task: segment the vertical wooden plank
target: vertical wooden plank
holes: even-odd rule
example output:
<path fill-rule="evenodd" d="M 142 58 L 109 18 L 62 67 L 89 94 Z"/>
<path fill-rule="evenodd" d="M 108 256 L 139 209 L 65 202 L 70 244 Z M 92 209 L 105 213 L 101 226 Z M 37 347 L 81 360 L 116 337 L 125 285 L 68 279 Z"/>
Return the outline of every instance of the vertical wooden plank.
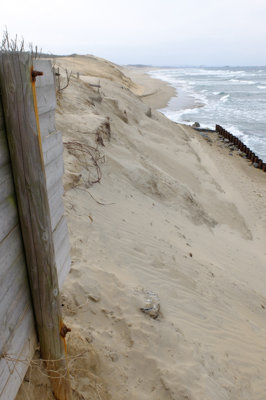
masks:
<path fill-rule="evenodd" d="M 59 287 L 62 288 L 64 282 L 71 268 L 71 257 L 69 251 L 68 253 L 65 260 L 64 259 L 63 267 L 59 272 L 58 281 L 59 279 Z"/>
<path fill-rule="evenodd" d="M 10 163 L 6 163 L 2 168 L 0 166 L 0 205 L 7 197 L 11 196 L 14 192 L 13 178 Z"/>
<path fill-rule="evenodd" d="M 0 361 L 0 369 L 2 370 L 3 376 L 0 377 L 5 384 L 3 388 L 2 387 L 0 378 L 0 400 L 7 400 L 14 399 L 22 382 L 22 378 L 25 374 L 28 368 L 28 364 L 32 357 L 37 346 L 37 340 L 35 331 L 34 316 L 30 306 L 26 311 L 15 333 L 12 347 L 8 350 L 8 354 L 11 358 L 16 358 L 12 361 L 6 361 L 3 357 Z M 14 357 L 14 354 L 18 355 Z"/>
<path fill-rule="evenodd" d="M 65 344 L 64 338 L 66 330 L 62 320 L 58 281 L 47 192 L 39 126 L 38 112 L 35 85 L 32 79 L 32 61 L 30 55 L 26 53 L 7 53 L 0 56 L 0 79 L 5 119 L 15 187 L 18 201 L 20 219 L 29 277 L 42 358 L 46 360 L 55 396 L 59 400 L 71 399 L 71 390 L 67 368 Z M 60 370 L 60 375 L 56 372 Z M 59 379 L 63 371 L 63 376 Z"/>
<path fill-rule="evenodd" d="M 6 134 L 1 95 L 0 93 L 0 332 L 0 396 L 1 400 L 13 400 L 18 390 L 27 368 L 26 364 L 14 360 L 19 358 L 23 353 L 23 358 L 31 358 L 36 345 L 36 336 L 34 323 L 34 319 L 27 273 L 20 228 L 18 221 L 18 212 L 15 197 L 15 191 Z M 12 364 L 2 357 L 5 353 L 14 358 Z M 31 324 L 29 324 L 28 315 L 31 315 Z M 19 327 L 24 331 L 20 331 Z"/>
<path fill-rule="evenodd" d="M 55 110 L 50 110 L 52 111 L 49 111 L 40 115 L 39 113 L 39 118 L 41 134 L 42 138 L 44 138 L 56 130 L 55 121 Z"/>
<path fill-rule="evenodd" d="M 53 69 L 51 60 L 36 59 L 32 59 L 34 69 L 43 72 L 43 75 L 39 77 L 37 81 L 36 82 L 36 88 L 47 86 L 54 85 L 54 80 Z"/>
<path fill-rule="evenodd" d="M 0 229 L 0 242 L 5 238 L 18 222 L 18 216 L 16 200 L 14 194 L 8 196 L 6 200 L 1 204 L 0 205 L 0 222 L 1 220 Z"/>
<path fill-rule="evenodd" d="M 8 146 L 7 145 L 6 133 L 4 129 L 0 130 L 0 167 L 1 167 L 7 163 L 8 162 L 9 162 Z"/>
<path fill-rule="evenodd" d="M 64 149 L 63 147 L 62 136 L 60 131 L 58 131 L 51 134 L 44 139 L 42 140 L 42 144 L 44 160 L 44 165 L 46 166 L 50 163 L 56 158 L 60 155 L 63 154 Z"/>
<path fill-rule="evenodd" d="M 50 189 L 54 184 L 56 182 L 60 179 L 61 179 L 64 173 L 64 167 L 63 154 L 61 154 L 45 167 L 47 190 L 49 191 Z"/>
<path fill-rule="evenodd" d="M 5 275 L 16 260 L 21 252 L 23 251 L 23 246 L 20 229 L 19 224 L 17 224 L 13 229 L 0 244 L 0 258 L 1 262 L 0 277 L 0 281 L 2 281 Z M 1 318 L 0 323 L 2 323 Z"/>
<path fill-rule="evenodd" d="M 52 186 L 48 192 L 48 197 L 50 210 L 51 218 L 52 230 L 54 231 L 61 218 L 64 213 L 64 206 L 62 196 L 64 194 L 64 190 L 63 186 L 62 179 L 60 179 Z"/>

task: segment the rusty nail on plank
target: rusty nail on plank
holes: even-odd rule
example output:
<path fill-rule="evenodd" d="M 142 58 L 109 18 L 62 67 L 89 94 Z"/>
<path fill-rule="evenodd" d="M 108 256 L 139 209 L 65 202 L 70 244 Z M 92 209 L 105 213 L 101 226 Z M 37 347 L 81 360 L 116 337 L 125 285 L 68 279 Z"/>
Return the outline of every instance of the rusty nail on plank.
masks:
<path fill-rule="evenodd" d="M 33 82 L 37 81 L 36 80 L 36 77 L 39 76 L 43 76 L 43 72 L 34 70 L 33 69 L 32 74 L 31 72 Z"/>
<path fill-rule="evenodd" d="M 65 338 L 67 333 L 72 331 L 70 330 L 72 329 L 68 328 L 64 323 L 60 331 L 60 334 L 62 338 Z"/>

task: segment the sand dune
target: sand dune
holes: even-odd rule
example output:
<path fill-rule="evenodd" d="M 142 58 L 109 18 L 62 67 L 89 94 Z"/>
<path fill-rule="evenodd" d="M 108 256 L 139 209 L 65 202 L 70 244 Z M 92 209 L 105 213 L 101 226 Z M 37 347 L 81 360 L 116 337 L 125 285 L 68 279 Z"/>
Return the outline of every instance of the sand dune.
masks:
<path fill-rule="evenodd" d="M 58 99 L 57 126 L 62 132 L 64 142 L 74 141 L 98 148 L 103 158 L 99 160 L 102 176 L 100 183 L 90 184 L 97 176 L 96 167 L 86 167 L 91 161 L 89 156 L 78 156 L 65 145 L 65 206 L 71 243 L 72 269 L 63 287 L 62 302 L 65 322 L 73 330 L 68 336 L 68 347 L 74 399 L 120 399 L 263 400 L 266 396 L 265 362 L 266 358 L 266 206 L 266 174 L 253 168 L 245 161 L 236 155 L 230 157 L 227 150 L 221 149 L 215 135 L 211 135 L 211 144 L 190 128 L 173 123 L 153 108 L 164 106 L 173 93 L 166 83 L 151 79 L 140 70 L 134 72 L 93 56 L 59 59 L 61 64 L 81 73 L 80 79 L 73 78 L 70 85 Z M 22 399 L 26 389 L 30 399 L 51 396 L 48 382 L 35 371 L 28 375 L 18 396 Z M 156 320 L 141 310 L 154 293 L 159 297 L 160 309 Z M 101 90 L 89 86 L 91 77 L 100 78 Z M 102 139 L 104 146 L 99 145 L 98 136 Z M 41 379 L 42 388 L 37 386 Z"/>

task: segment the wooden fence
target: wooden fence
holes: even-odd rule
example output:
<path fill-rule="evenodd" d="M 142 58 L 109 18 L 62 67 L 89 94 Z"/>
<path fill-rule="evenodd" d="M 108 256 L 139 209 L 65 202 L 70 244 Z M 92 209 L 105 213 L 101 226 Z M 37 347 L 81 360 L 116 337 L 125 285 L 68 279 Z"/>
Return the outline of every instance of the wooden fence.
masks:
<path fill-rule="evenodd" d="M 28 268 L 25 255 L 25 248 L 21 232 L 21 226 L 14 186 L 14 181 L 10 159 L 10 152 L 7 137 L 5 113 L 0 93 L 0 263 L 0 396 L 0 400 L 14 400 L 27 369 L 27 364 L 21 360 L 30 360 L 37 346 L 36 315 L 32 302 L 32 291 L 30 290 Z M 56 101 L 54 79 L 51 62 L 42 60 L 33 60 L 33 70 L 43 71 L 43 76 L 36 77 L 36 89 L 38 109 L 38 114 L 42 144 L 43 158 L 45 170 L 52 234 L 59 287 L 61 288 L 71 266 L 69 238 L 62 197 L 63 193 L 62 176 L 64 173 L 62 134 L 55 129 L 55 115 Z M 0 77 L 0 92 L 3 96 L 4 85 L 9 88 L 10 92 L 14 91 L 14 79 L 9 77 L 10 82 L 4 82 L 3 67 Z M 31 56 L 25 53 L 13 56 L 27 60 Z M 0 54 L 0 68 L 2 65 L 2 58 L 5 56 Z"/>
<path fill-rule="evenodd" d="M 42 145 L 43 154 L 46 177 L 46 181 L 48 193 L 48 197 L 52 226 L 59 285 L 60 289 L 69 271 L 71 265 L 70 252 L 70 248 L 66 218 L 64 215 L 64 208 L 62 196 L 64 192 L 62 178 L 64 173 L 63 146 L 62 136 L 60 131 L 56 131 L 55 124 L 55 117 L 56 101 L 53 70 L 51 62 L 46 60 L 33 60 L 33 68 L 39 71 L 42 71 L 44 75 L 39 77 L 36 81 L 36 89 Z"/>
<path fill-rule="evenodd" d="M 256 163 L 258 168 L 258 169 L 262 169 L 265 173 L 266 171 L 266 163 L 264 163 L 262 159 L 259 159 L 259 157 L 243 143 L 240 139 L 236 137 L 226 130 L 219 125 L 216 125 L 215 130 L 222 136 L 226 139 L 228 139 L 230 143 L 234 144 L 241 152 L 246 154 L 246 156 L 252 163 Z"/>

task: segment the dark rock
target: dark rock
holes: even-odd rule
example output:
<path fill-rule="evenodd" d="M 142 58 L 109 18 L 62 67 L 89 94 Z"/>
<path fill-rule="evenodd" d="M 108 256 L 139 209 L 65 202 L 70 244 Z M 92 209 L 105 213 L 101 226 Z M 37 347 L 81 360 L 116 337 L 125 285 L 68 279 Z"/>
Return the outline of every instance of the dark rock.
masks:
<path fill-rule="evenodd" d="M 259 164 L 257 163 L 253 163 L 253 166 L 256 168 L 260 167 L 259 166 Z"/>
<path fill-rule="evenodd" d="M 215 131 L 208 128 L 200 128 L 194 127 L 192 126 L 194 130 L 198 131 L 196 132 L 201 132 L 214 133 Z"/>
<path fill-rule="evenodd" d="M 199 128 L 200 126 L 201 125 L 197 122 L 196 122 L 191 126 L 194 127 Z"/>

